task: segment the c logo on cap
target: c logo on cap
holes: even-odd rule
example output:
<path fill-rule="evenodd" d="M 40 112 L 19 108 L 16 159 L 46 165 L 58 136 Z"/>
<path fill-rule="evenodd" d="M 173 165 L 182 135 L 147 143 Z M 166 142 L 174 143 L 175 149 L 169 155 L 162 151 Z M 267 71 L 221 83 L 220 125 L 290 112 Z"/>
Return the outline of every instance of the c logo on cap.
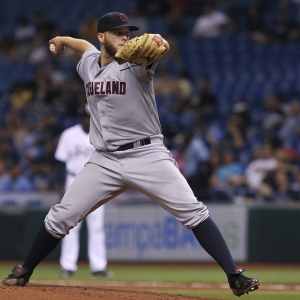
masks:
<path fill-rule="evenodd" d="M 123 14 L 119 14 L 119 17 L 122 22 L 126 22 L 127 20 L 125 15 Z"/>

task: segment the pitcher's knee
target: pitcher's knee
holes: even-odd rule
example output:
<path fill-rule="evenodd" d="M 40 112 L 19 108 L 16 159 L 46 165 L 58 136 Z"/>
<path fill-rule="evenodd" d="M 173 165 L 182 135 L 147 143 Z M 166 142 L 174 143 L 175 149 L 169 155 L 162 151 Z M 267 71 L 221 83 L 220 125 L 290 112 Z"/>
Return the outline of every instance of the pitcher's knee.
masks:
<path fill-rule="evenodd" d="M 78 224 L 77 219 L 76 217 L 72 218 L 71 216 L 66 216 L 61 210 L 54 206 L 50 210 L 45 218 L 45 227 L 48 232 L 53 236 L 57 238 L 62 238 L 69 233 L 70 230 Z"/>
<path fill-rule="evenodd" d="M 203 205 L 201 208 L 196 210 L 191 213 L 184 219 L 179 220 L 181 224 L 185 227 L 189 229 L 193 229 L 194 228 L 199 224 L 208 218 L 209 214 L 209 212 L 206 207 L 206 206 Z"/>

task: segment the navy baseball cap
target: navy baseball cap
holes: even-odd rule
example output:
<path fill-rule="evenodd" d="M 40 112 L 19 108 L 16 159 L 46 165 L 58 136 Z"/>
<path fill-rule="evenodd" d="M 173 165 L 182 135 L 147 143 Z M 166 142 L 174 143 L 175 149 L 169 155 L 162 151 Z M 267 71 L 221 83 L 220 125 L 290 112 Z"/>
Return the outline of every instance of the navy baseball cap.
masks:
<path fill-rule="evenodd" d="M 135 26 L 130 25 L 127 16 L 122 13 L 118 12 L 112 12 L 107 14 L 106 14 L 101 17 L 98 22 L 97 31 L 97 33 L 102 32 L 102 33 L 106 31 L 116 29 L 118 28 L 129 27 L 130 31 L 135 31 L 139 30 L 139 28 Z"/>

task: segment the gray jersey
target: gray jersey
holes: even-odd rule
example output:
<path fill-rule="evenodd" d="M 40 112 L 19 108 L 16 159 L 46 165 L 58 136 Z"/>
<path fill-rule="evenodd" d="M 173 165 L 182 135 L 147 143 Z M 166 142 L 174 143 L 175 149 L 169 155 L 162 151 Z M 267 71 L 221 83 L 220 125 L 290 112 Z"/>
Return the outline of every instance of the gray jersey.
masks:
<path fill-rule="evenodd" d="M 85 52 L 78 64 L 77 71 L 84 82 L 87 99 L 91 112 L 90 141 L 95 148 L 102 151 L 115 151 L 119 146 L 142 139 L 146 137 L 161 135 L 161 128 L 156 105 L 153 84 L 153 76 L 157 63 L 153 65 L 151 69 L 147 70 L 144 68 L 127 63 L 119 65 L 115 60 L 101 68 L 99 67 L 100 50 L 91 49 Z"/>
<path fill-rule="evenodd" d="M 153 76 L 157 63 L 148 70 L 128 63 L 121 65 L 114 61 L 101 68 L 99 66 L 100 51 L 92 49 L 85 52 L 77 66 L 77 70 L 85 84 L 87 100 L 91 111 L 90 142 L 99 151 L 95 151 L 85 166 L 67 190 L 60 204 L 53 206 L 45 220 L 45 226 L 49 233 L 58 238 L 65 236 L 69 231 L 92 212 L 118 195 L 132 188 L 142 192 L 172 214 L 182 225 L 192 229 L 208 217 L 208 211 L 205 205 L 197 200 L 186 180 L 180 172 L 170 152 L 164 145 L 154 94 L 153 82 Z M 132 142 L 132 148 L 121 151 L 118 147 Z M 139 140 L 149 137 L 150 143 L 144 144 L 139 143 Z"/>

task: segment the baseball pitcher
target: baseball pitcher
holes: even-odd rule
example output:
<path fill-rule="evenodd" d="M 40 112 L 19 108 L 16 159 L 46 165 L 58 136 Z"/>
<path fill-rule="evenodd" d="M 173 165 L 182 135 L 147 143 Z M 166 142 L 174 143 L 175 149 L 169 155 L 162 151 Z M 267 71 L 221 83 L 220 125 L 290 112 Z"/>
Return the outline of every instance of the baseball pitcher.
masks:
<path fill-rule="evenodd" d="M 130 24 L 126 16 L 118 12 L 112 12 L 101 17 L 98 22 L 97 35 L 101 51 L 85 40 L 68 37 L 56 37 L 49 41 L 55 56 L 68 47 L 81 57 L 76 69 L 84 84 L 87 101 L 91 110 L 90 141 L 96 150 L 87 163 L 66 192 L 60 203 L 51 208 L 42 225 L 23 264 L 14 267 L 10 275 L 2 281 L 7 285 L 26 285 L 34 269 L 46 255 L 52 251 L 63 237 L 82 220 L 95 210 L 119 194 L 132 188 L 145 194 L 167 211 L 185 227 L 191 229 L 200 244 L 215 260 L 223 270 L 228 279 L 229 285 L 235 295 L 239 296 L 259 288 L 258 279 L 243 276 L 244 269 L 236 267 L 225 241 L 214 221 L 210 218 L 208 209 L 202 202 L 197 200 L 186 180 L 180 172 L 169 150 L 165 147 L 155 100 L 153 78 L 158 62 L 169 50 L 169 43 L 158 34 L 148 34 L 130 39 L 137 27 Z"/>

